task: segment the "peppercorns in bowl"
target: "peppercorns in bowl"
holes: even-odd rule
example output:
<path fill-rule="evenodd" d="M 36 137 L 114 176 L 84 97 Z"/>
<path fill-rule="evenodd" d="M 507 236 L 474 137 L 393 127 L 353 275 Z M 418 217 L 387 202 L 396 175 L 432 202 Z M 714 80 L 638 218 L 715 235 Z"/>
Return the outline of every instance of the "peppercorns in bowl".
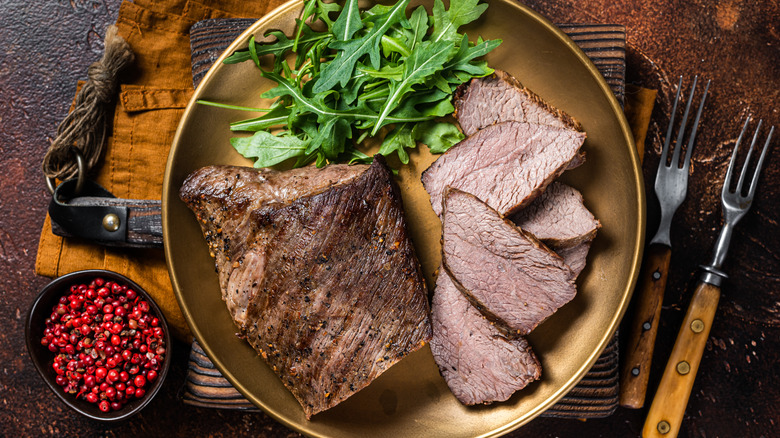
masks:
<path fill-rule="evenodd" d="M 26 338 L 28 350 L 34 364 L 46 383 L 63 402 L 78 412 L 92 419 L 104 421 L 118 421 L 130 417 L 145 407 L 160 389 L 170 366 L 171 337 L 167 324 L 159 308 L 149 294 L 131 280 L 115 272 L 104 270 L 84 270 L 58 277 L 43 288 L 30 309 L 26 327 Z"/>

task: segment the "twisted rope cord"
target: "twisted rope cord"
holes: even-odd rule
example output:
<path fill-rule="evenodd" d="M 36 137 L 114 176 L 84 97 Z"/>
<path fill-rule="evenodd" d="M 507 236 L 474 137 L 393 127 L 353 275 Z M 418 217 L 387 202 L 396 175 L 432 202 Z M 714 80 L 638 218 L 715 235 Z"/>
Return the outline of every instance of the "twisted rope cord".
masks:
<path fill-rule="evenodd" d="M 78 173 L 76 158 L 72 152 L 74 149 L 80 153 L 86 163 L 86 172 L 93 168 L 99 160 L 107 132 L 106 115 L 117 89 L 117 77 L 119 72 L 133 61 L 135 57 L 128 43 L 119 35 L 116 25 L 112 25 L 107 28 L 105 39 L 105 49 L 102 58 L 89 66 L 88 79 L 75 98 L 74 109 L 58 126 L 57 135 L 50 146 L 43 160 L 42 169 L 47 178 L 64 180 L 75 177 Z"/>

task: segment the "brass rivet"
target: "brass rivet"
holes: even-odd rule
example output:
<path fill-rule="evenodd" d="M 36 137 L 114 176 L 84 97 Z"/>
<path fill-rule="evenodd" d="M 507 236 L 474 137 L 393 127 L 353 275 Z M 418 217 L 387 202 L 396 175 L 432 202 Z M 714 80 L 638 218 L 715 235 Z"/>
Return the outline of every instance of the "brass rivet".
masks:
<path fill-rule="evenodd" d="M 698 333 L 702 332 L 704 329 L 704 323 L 700 319 L 696 319 L 691 322 L 691 323 L 690 327 L 693 332 Z"/>
<path fill-rule="evenodd" d="M 658 432 L 662 434 L 666 434 L 670 432 L 671 428 L 670 424 L 667 421 L 663 420 L 658 423 L 657 428 Z"/>
<path fill-rule="evenodd" d="M 115 214 L 111 213 L 104 216 L 102 223 L 103 227 L 109 232 L 113 232 L 118 230 L 120 226 L 120 218 Z"/>
<path fill-rule="evenodd" d="M 684 375 L 688 374 L 690 371 L 690 364 L 686 361 L 682 361 L 677 364 L 676 368 L 679 374 Z"/>

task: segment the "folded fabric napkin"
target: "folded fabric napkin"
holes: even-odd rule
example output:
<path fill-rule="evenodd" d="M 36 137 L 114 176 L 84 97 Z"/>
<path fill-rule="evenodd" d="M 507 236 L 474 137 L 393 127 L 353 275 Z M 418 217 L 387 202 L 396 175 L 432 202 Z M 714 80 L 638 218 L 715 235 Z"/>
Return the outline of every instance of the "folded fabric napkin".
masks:
<path fill-rule="evenodd" d="M 259 17 L 281 4 L 282 0 L 261 0 L 249 2 L 238 0 L 164 0 L 160 1 L 137 0 L 122 2 L 116 24 L 120 35 L 129 43 L 135 55 L 135 63 L 122 73 L 120 90 L 113 116 L 113 127 L 104 149 L 102 164 L 97 167 L 91 178 L 118 198 L 159 200 L 166 161 L 177 125 L 193 92 L 191 69 L 189 31 L 193 24 L 204 19 L 239 17 Z M 99 246 L 84 240 L 58 237 L 51 232 L 51 219 L 47 215 L 41 233 L 35 268 L 37 274 L 52 277 L 83 269 L 108 269 L 130 277 L 152 295 L 162 310 L 176 337 L 185 340 L 191 336 L 173 293 L 163 253 L 160 249 L 130 249 Z"/>

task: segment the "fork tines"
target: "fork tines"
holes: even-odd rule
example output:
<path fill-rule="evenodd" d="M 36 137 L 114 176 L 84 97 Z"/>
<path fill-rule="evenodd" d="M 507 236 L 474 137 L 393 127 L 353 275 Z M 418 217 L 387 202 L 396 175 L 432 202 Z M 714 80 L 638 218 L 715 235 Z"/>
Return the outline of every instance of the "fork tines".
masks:
<path fill-rule="evenodd" d="M 698 79 L 695 75 L 689 94 L 681 123 L 676 140 L 672 158 L 668 167 L 680 167 L 679 160 L 689 115 Z M 710 81 L 708 80 L 703 93 L 701 99 L 686 148 L 685 158 L 682 164 L 682 168 L 687 172 L 689 168 L 692 152 L 697 130 L 710 85 Z M 680 76 L 675 97 L 660 161 L 658 167 L 667 166 L 667 158 L 673 132 L 674 122 L 681 93 L 682 87 L 683 77 Z"/>
<path fill-rule="evenodd" d="M 774 132 L 775 127 L 772 126 L 766 139 L 751 179 L 750 186 L 745 197 L 748 202 L 752 199 L 756 188 L 759 175 Z M 741 142 L 748 128 L 752 116 L 748 115 L 733 150 L 731 159 L 724 180 L 723 193 L 726 194 L 730 189 L 733 171 Z M 743 190 L 743 186 L 752 155 L 755 148 L 763 120 L 759 120 L 758 124 L 756 128 L 736 186 L 734 193 L 741 197 Z"/>

